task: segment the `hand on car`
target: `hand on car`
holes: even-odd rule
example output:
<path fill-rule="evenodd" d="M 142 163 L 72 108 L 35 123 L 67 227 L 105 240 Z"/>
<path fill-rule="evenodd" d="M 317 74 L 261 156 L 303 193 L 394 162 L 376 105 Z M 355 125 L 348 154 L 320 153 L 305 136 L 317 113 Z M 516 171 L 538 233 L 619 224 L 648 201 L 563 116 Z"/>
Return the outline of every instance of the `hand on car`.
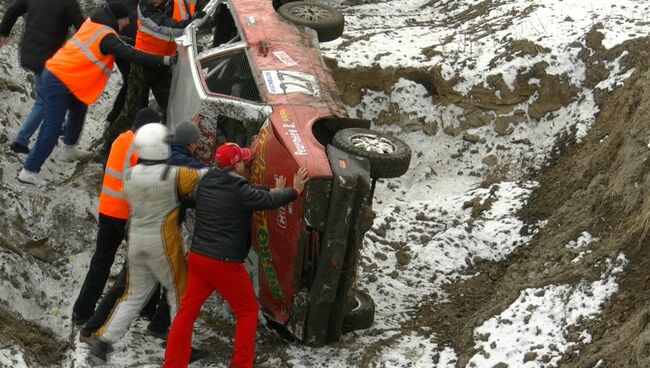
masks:
<path fill-rule="evenodd" d="M 304 189 L 305 183 L 308 177 L 308 171 L 304 167 L 300 167 L 294 176 L 293 181 L 293 187 L 299 195 L 301 194 Z"/>
<path fill-rule="evenodd" d="M 173 54 L 175 55 L 168 56 L 164 56 L 163 60 L 163 64 L 168 66 L 172 66 L 176 64 L 178 60 L 178 53 Z"/>
<path fill-rule="evenodd" d="M 275 179 L 275 188 L 273 189 L 282 189 L 286 187 L 286 178 L 283 176 L 276 176 Z"/>

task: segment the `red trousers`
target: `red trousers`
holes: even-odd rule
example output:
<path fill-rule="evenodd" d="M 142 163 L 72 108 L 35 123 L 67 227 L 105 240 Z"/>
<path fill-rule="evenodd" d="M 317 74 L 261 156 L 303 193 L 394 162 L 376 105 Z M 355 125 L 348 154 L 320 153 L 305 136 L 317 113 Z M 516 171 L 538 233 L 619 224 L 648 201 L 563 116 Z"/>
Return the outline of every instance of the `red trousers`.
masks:
<path fill-rule="evenodd" d="M 227 302 L 235 315 L 236 321 L 234 336 L 234 346 L 230 366 L 241 368 L 253 367 L 255 342 L 259 306 L 254 292 L 252 283 L 242 263 L 219 261 L 190 251 L 188 255 L 188 276 L 184 295 L 181 300 L 180 307 L 173 321 L 168 336 L 164 360 L 162 367 L 187 367 L 191 351 L 191 342 L 193 326 L 203 304 L 213 291 L 217 291 Z"/>

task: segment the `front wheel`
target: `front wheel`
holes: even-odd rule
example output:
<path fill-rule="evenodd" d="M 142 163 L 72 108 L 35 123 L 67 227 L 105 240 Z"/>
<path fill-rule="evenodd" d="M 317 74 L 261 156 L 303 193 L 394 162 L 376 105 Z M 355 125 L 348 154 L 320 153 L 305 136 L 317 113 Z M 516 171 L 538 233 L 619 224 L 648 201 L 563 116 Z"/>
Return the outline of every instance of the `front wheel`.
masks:
<path fill-rule="evenodd" d="M 279 7 L 277 11 L 283 17 L 293 23 L 301 26 L 305 26 L 314 29 L 317 33 L 319 41 L 324 42 L 335 40 L 342 35 L 344 27 L 344 18 L 341 12 L 333 7 L 321 4 L 301 1 L 296 1 L 287 3 Z"/>
<path fill-rule="evenodd" d="M 402 141 L 390 135 L 363 128 L 349 128 L 338 131 L 334 136 L 332 144 L 336 147 L 348 153 L 368 159 L 370 163 L 370 175 L 373 179 L 398 177 L 406 173 L 410 165 L 411 153 L 410 147 Z"/>

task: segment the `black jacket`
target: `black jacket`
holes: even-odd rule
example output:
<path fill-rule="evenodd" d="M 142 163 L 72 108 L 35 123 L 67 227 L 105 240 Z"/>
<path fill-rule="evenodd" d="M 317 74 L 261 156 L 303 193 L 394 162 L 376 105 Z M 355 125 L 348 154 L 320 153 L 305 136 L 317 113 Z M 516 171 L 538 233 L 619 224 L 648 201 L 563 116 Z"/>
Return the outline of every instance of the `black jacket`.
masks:
<path fill-rule="evenodd" d="M 163 64 L 163 57 L 158 55 L 150 54 L 136 49 L 122 40 L 117 35 L 111 34 L 107 34 L 100 42 L 100 51 L 104 54 L 112 54 L 117 58 L 138 64 L 145 65 L 159 65 Z M 110 27 L 119 33 L 118 23 L 113 16 L 107 14 L 106 10 L 102 7 L 94 10 L 90 16 L 90 18 L 93 22 L 102 24 Z"/>
<path fill-rule="evenodd" d="M 255 188 L 242 177 L 230 172 L 215 168 L 208 171 L 199 182 L 196 195 L 195 224 L 191 250 L 207 257 L 228 261 L 243 262 L 247 255 L 250 247 L 250 235 L 252 211 L 257 210 L 275 209 L 296 199 L 298 193 L 292 188 L 287 188 L 273 192 Z"/>
<path fill-rule="evenodd" d="M 8 37 L 19 16 L 27 15 L 25 21 L 25 30 L 21 41 L 20 62 L 23 67 L 37 73 L 41 71 L 46 60 L 50 58 L 63 44 L 67 37 L 71 25 L 78 29 L 84 20 L 77 0 L 14 0 L 8 7 L 0 24 L 0 35 Z"/>

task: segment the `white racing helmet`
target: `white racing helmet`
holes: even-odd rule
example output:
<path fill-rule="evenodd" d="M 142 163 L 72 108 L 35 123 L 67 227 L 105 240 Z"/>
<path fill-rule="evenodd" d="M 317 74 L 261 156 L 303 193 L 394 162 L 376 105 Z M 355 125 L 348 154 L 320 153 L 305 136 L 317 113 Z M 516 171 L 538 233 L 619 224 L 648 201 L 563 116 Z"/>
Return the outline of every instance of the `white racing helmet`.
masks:
<path fill-rule="evenodd" d="M 167 139 L 171 133 L 165 125 L 158 123 L 150 123 L 143 126 L 137 130 L 133 143 L 140 159 L 156 161 L 163 161 L 169 159 L 171 152 Z"/>

